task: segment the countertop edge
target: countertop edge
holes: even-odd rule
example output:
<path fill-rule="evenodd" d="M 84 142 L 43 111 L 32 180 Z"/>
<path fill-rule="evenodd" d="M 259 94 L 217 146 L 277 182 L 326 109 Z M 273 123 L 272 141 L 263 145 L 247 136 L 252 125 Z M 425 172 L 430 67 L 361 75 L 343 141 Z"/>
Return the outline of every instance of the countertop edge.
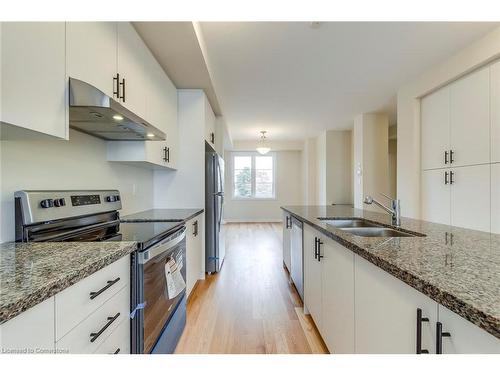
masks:
<path fill-rule="evenodd" d="M 119 251 L 96 261 L 87 266 L 61 278 L 56 280 L 42 288 L 28 294 L 22 299 L 10 304 L 4 306 L 0 312 L 0 325 L 12 319 L 38 304 L 43 302 L 48 299 L 107 266 L 135 251 L 137 246 L 135 242 L 130 242 L 130 244 Z"/>
<path fill-rule="evenodd" d="M 186 222 L 199 215 L 204 212 L 204 208 L 200 208 L 202 209 L 196 209 L 196 211 L 188 216 L 181 219 L 168 219 L 170 218 L 162 219 L 150 219 L 146 218 L 142 219 L 132 219 L 120 218 L 120 222 L 126 223 L 135 222 Z M 136 213 L 131 215 L 136 215 L 142 213 L 140 212 Z"/>
<path fill-rule="evenodd" d="M 337 236 L 332 232 L 315 224 L 315 223 L 284 207 L 280 207 L 282 210 L 287 212 L 302 222 L 306 223 L 356 254 L 400 280 L 440 304 L 499 339 L 500 339 L 499 321 L 494 317 L 478 309 L 463 301 L 459 298 L 447 292 L 443 291 L 434 285 L 380 258 L 360 247 L 342 238 Z"/>

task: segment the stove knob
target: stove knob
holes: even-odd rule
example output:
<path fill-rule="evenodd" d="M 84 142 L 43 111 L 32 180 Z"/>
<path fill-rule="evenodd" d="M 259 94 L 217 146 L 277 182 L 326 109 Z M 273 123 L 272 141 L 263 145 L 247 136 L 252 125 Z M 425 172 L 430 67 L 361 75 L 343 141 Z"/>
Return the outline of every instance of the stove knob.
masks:
<path fill-rule="evenodd" d="M 66 205 L 65 198 L 61 198 L 59 199 L 60 205 L 60 206 L 64 206 Z"/>
<path fill-rule="evenodd" d="M 55 199 L 54 202 L 54 206 L 56 207 L 60 207 L 65 206 L 65 199 L 63 198 L 59 198 L 61 199 Z"/>
<path fill-rule="evenodd" d="M 120 201 L 120 196 L 118 195 L 116 195 L 115 198 L 116 201 Z"/>
<path fill-rule="evenodd" d="M 49 208 L 54 206 L 54 201 L 51 199 L 45 199 L 40 202 L 40 206 L 43 208 Z"/>
<path fill-rule="evenodd" d="M 115 202 L 116 199 L 115 196 L 107 196 L 106 199 L 107 202 Z"/>

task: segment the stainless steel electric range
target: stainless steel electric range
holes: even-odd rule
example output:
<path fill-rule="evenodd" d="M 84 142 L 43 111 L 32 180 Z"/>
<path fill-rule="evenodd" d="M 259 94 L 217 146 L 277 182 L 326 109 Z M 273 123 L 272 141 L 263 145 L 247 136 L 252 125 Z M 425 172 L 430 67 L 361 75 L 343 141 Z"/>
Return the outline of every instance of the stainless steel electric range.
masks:
<path fill-rule="evenodd" d="M 185 291 L 186 269 L 186 260 L 185 227 L 183 222 L 154 222 L 120 223 L 119 211 L 122 207 L 120 193 L 116 190 L 42 191 L 25 191 L 15 192 L 15 215 L 16 241 L 28 242 L 79 241 L 89 242 L 98 241 L 134 241 L 138 243 L 137 249 L 131 256 L 131 303 L 130 307 L 131 335 L 131 347 L 133 353 L 172 353 L 185 326 L 186 318 L 186 295 Z M 170 285 L 166 270 L 174 264 L 177 269 L 177 290 Z"/>

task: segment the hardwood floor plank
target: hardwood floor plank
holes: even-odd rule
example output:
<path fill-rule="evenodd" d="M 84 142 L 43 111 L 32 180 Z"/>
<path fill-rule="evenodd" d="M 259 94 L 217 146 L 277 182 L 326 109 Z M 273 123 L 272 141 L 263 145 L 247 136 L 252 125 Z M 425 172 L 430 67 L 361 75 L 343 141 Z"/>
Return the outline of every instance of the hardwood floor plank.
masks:
<path fill-rule="evenodd" d="M 294 287 L 289 281 L 289 276 L 282 262 L 282 229 L 279 223 L 232 223 L 226 225 L 226 258 L 220 273 L 207 276 L 205 280 L 200 280 L 189 298 L 187 309 L 187 322 L 185 330 L 176 349 L 176 353 L 202 354 L 207 353 L 246 353 L 250 354 L 269 353 L 328 353 L 312 321 L 302 313 L 302 303 Z"/>

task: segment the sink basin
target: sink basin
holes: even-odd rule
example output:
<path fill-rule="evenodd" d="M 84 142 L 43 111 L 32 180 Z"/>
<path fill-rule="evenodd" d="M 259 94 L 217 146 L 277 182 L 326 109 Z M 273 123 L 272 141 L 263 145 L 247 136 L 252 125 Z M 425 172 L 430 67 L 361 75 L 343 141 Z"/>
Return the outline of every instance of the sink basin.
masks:
<path fill-rule="evenodd" d="M 318 219 L 325 223 L 336 228 L 349 228 L 370 227 L 383 227 L 378 225 L 371 222 L 361 219 L 326 219 L 320 218 Z"/>
<path fill-rule="evenodd" d="M 351 227 L 337 228 L 339 229 L 357 236 L 368 237 L 414 237 L 416 236 L 405 232 L 403 232 L 384 227 L 375 227 Z"/>

